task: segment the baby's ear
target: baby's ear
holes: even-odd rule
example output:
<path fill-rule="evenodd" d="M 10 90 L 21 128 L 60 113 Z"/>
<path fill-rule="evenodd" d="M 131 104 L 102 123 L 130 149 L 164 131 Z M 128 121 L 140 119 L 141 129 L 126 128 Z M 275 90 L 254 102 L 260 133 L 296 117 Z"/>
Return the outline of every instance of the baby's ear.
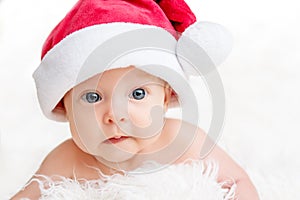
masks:
<path fill-rule="evenodd" d="M 166 88 L 164 89 L 165 91 L 164 106 L 166 111 L 168 108 L 168 106 L 171 100 L 172 95 L 174 92 L 172 88 L 168 85 L 164 87 Z"/>
<path fill-rule="evenodd" d="M 55 109 L 64 110 L 65 110 L 64 101 L 63 99 L 56 105 Z"/>
<path fill-rule="evenodd" d="M 64 115 L 67 119 L 68 121 L 68 117 L 65 107 L 64 102 L 64 98 L 61 100 L 60 101 L 53 110 L 52 112 L 57 113 L 61 114 L 59 115 Z"/>
<path fill-rule="evenodd" d="M 65 120 L 69 121 L 69 115 L 71 111 L 69 111 L 70 107 L 71 104 L 72 106 L 72 99 L 73 89 L 72 89 L 68 91 L 59 102 L 56 106 L 54 110 L 52 111 L 55 112 L 56 112 L 65 118 Z"/>

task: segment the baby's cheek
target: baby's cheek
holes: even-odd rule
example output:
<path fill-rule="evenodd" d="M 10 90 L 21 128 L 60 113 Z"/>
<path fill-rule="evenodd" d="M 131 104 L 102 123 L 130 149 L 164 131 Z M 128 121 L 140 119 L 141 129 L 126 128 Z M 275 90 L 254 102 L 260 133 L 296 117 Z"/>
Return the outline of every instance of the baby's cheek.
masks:
<path fill-rule="evenodd" d="M 133 125 L 137 128 L 142 129 L 145 131 L 147 130 L 152 131 L 150 130 L 155 131 L 160 130 L 164 120 L 164 109 L 162 105 L 159 105 L 151 104 L 151 106 L 147 105 L 148 104 L 144 104 L 142 105 L 129 107 L 128 114 L 129 112 L 129 119 Z"/>
<path fill-rule="evenodd" d="M 82 141 L 79 136 L 76 129 L 72 124 L 71 127 L 71 132 L 72 138 L 77 147 L 81 149 L 83 151 L 87 153 L 88 153 L 88 151 L 84 144 L 83 145 Z"/>
<path fill-rule="evenodd" d="M 105 140 L 106 138 L 101 128 L 101 123 L 98 121 L 98 117 L 95 109 L 94 106 L 87 106 L 85 107 L 80 105 L 76 105 L 74 108 L 74 113 L 72 122 L 73 126 L 72 134 L 74 139 L 76 139 L 76 144 L 83 150 L 88 153 L 92 153 L 93 154 L 97 151 L 97 147 L 99 143 Z"/>
<path fill-rule="evenodd" d="M 152 121 L 151 112 L 151 108 L 147 107 L 141 107 L 141 108 L 138 106 L 130 106 L 128 111 L 129 117 L 130 122 L 135 126 L 139 128 L 146 128 L 149 126 L 151 126 Z"/>

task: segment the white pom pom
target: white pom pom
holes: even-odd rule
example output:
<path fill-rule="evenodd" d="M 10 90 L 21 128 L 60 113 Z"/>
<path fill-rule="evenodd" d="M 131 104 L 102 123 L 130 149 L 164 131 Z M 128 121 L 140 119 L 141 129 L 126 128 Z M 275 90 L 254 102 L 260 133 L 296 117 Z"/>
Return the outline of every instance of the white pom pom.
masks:
<path fill-rule="evenodd" d="M 179 61 L 182 65 L 187 74 L 194 75 L 198 75 L 199 70 L 201 73 L 211 71 L 215 67 L 221 64 L 226 58 L 230 52 L 232 48 L 233 40 L 232 36 L 226 28 L 218 24 L 213 23 L 209 22 L 196 22 L 185 30 L 182 35 L 178 41 L 177 49 L 177 53 L 179 57 Z M 194 68 L 197 67 L 198 72 L 194 71 L 187 63 L 194 65 Z"/>

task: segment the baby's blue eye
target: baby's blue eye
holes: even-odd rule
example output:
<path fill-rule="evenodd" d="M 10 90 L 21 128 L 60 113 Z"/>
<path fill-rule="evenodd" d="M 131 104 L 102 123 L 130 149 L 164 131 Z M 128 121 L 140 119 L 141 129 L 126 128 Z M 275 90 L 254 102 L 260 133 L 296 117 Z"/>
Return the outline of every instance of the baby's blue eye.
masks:
<path fill-rule="evenodd" d="M 135 89 L 130 96 L 130 97 L 136 99 L 134 100 L 139 100 L 143 99 L 146 95 L 146 93 L 144 89 L 140 88 L 136 89 Z"/>
<path fill-rule="evenodd" d="M 101 100 L 102 99 L 100 95 L 94 92 L 89 92 L 85 94 L 82 96 L 82 98 L 83 100 L 88 102 L 89 103 L 95 103 Z"/>

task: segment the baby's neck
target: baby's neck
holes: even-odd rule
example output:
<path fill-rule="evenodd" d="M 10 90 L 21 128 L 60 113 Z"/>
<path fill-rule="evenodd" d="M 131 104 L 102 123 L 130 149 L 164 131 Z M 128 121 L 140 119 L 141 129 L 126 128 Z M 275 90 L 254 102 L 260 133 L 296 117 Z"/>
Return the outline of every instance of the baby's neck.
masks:
<path fill-rule="evenodd" d="M 101 168 L 101 171 L 106 175 L 121 174 L 125 174 L 130 171 L 132 171 L 138 168 L 142 165 L 145 160 L 142 160 L 140 156 L 134 155 L 133 157 L 125 161 L 121 162 L 111 162 L 104 159 L 100 157 L 95 157 L 98 163 Z"/>

